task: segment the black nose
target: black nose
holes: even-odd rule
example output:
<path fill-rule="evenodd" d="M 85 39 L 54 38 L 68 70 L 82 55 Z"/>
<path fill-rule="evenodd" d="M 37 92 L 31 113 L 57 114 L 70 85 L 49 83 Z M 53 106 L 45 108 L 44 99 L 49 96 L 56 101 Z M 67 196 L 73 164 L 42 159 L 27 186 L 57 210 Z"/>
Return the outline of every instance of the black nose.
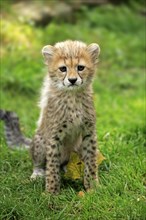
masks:
<path fill-rule="evenodd" d="M 77 82 L 77 78 L 70 78 L 68 79 L 69 81 L 72 85 L 75 84 L 76 80 Z"/>

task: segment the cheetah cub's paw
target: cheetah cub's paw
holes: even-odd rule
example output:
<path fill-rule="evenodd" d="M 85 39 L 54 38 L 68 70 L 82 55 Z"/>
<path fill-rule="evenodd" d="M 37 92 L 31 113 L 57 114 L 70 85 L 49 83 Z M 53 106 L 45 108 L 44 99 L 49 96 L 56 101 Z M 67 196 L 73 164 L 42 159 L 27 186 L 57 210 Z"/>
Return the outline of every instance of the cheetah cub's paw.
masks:
<path fill-rule="evenodd" d="M 86 188 L 86 192 L 91 192 L 91 193 L 95 191 L 96 189 L 100 187 L 99 181 L 98 178 L 96 178 L 90 182 L 90 187 Z"/>
<path fill-rule="evenodd" d="M 34 180 L 39 177 L 44 177 L 45 175 L 45 171 L 42 169 L 34 169 L 32 174 L 30 178 L 32 180 Z"/>

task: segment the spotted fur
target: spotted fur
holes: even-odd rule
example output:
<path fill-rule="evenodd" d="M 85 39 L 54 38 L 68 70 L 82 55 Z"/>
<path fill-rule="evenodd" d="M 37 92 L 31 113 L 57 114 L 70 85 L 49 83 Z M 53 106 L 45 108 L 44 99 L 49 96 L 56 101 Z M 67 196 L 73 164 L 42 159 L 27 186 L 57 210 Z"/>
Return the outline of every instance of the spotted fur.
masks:
<path fill-rule="evenodd" d="M 37 129 L 32 142 L 31 150 L 34 166 L 34 170 L 31 177 L 34 178 L 45 174 L 46 182 L 46 191 L 53 193 L 58 193 L 60 190 L 60 167 L 67 163 L 69 161 L 71 152 L 77 152 L 80 157 L 84 162 L 85 166 L 84 173 L 84 186 L 87 190 L 91 188 L 93 180 L 98 182 L 97 171 L 97 164 L 96 160 L 97 156 L 97 146 L 96 127 L 95 129 L 96 121 L 95 112 L 93 103 L 92 80 L 94 76 L 97 64 L 97 59 L 100 50 L 98 44 L 91 44 L 88 46 L 84 43 L 77 41 L 66 41 L 58 43 L 53 46 L 48 45 L 43 48 L 42 53 L 48 68 L 48 73 L 45 78 L 40 103 L 41 111 Z"/>

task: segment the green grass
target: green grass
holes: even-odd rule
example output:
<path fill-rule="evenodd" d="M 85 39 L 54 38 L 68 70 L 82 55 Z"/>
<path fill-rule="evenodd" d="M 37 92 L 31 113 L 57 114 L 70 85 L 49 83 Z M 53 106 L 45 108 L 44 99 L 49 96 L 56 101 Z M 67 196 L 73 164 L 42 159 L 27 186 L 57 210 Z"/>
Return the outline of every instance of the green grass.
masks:
<path fill-rule="evenodd" d="M 47 27 L 42 29 L 21 23 L 15 19 L 3 19 L 1 23 L 2 27 L 1 80 L 1 108 L 15 111 L 19 115 L 22 130 L 27 136 L 32 137 L 34 133 L 39 112 L 37 105 L 41 84 L 46 71 L 40 51 L 45 44 L 52 44 L 58 41 L 64 40 L 69 38 L 82 40 L 88 43 L 97 42 L 101 45 L 101 53 L 98 71 L 94 83 L 94 97 L 97 116 L 97 128 L 100 150 L 107 159 L 99 166 L 100 186 L 94 193 L 86 194 L 82 199 L 77 196 L 78 191 L 83 189 L 82 183 L 78 182 L 62 180 L 61 194 L 57 196 L 52 196 L 44 193 L 45 188 L 43 179 L 32 183 L 29 179 L 32 169 L 32 163 L 29 155 L 27 151 L 12 151 L 7 148 L 4 138 L 3 129 L 3 125 L 1 122 L 0 170 L 1 168 L 0 183 L 0 219 L 5 220 L 23 219 L 25 220 L 30 219 L 67 220 L 71 219 L 86 220 L 113 220 L 117 219 L 128 220 L 146 220 L 146 211 L 145 207 L 146 203 L 145 191 L 146 187 L 145 156 L 145 149 L 146 145 L 145 140 L 146 129 L 144 121 L 144 91 L 145 49 L 144 18 L 140 15 L 136 9 L 131 10 L 124 6 L 117 7 L 108 6 L 92 9 L 83 8 L 81 12 L 76 15 L 76 24 L 60 23 L 53 21 Z"/>

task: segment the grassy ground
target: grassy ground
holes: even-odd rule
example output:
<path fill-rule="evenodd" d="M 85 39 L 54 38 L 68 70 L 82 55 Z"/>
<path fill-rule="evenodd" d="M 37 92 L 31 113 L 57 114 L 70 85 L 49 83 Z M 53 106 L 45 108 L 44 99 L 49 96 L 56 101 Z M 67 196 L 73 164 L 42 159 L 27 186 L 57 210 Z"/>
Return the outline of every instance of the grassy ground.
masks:
<path fill-rule="evenodd" d="M 136 9 L 131 10 L 123 6 L 115 8 L 111 6 L 105 6 L 100 8 L 89 10 L 83 8 L 82 12 L 76 15 L 78 21 L 74 24 L 69 24 L 53 22 L 43 29 L 20 23 L 14 19 L 3 19 L 1 23 L 2 27 L 1 31 L 2 35 L 1 88 L 1 108 L 12 110 L 19 114 L 23 132 L 28 136 L 32 137 L 36 126 L 36 122 L 39 112 L 37 105 L 41 83 L 45 74 L 45 70 L 40 52 L 41 48 L 46 44 L 51 44 L 68 38 L 82 40 L 88 43 L 97 42 L 101 45 L 101 53 L 99 67 L 94 83 L 95 100 L 95 104 L 97 115 L 97 128 L 99 143 L 99 148 L 106 158 L 99 168 L 99 173 L 101 186 L 93 193 L 87 194 L 82 198 L 77 196 L 78 191 L 83 189 L 81 182 L 65 181 L 63 179 L 61 193 L 57 196 L 51 196 L 44 193 L 44 180 L 39 180 L 35 182 L 30 182 L 29 178 L 32 170 L 32 164 L 28 152 L 24 151 L 12 151 L 7 148 L 3 134 L 3 124 L 1 124 L 0 168 L 1 172 L 0 179 L 0 219 L 22 219 L 26 220 L 30 219 L 65 220 L 71 219 L 86 220 L 111 220 L 115 219 L 130 220 L 146 220 L 146 206 L 145 189 L 146 185 L 144 164 L 145 160 L 145 147 L 146 145 L 144 137 L 146 130 L 144 122 L 144 57 L 144 19 Z"/>

